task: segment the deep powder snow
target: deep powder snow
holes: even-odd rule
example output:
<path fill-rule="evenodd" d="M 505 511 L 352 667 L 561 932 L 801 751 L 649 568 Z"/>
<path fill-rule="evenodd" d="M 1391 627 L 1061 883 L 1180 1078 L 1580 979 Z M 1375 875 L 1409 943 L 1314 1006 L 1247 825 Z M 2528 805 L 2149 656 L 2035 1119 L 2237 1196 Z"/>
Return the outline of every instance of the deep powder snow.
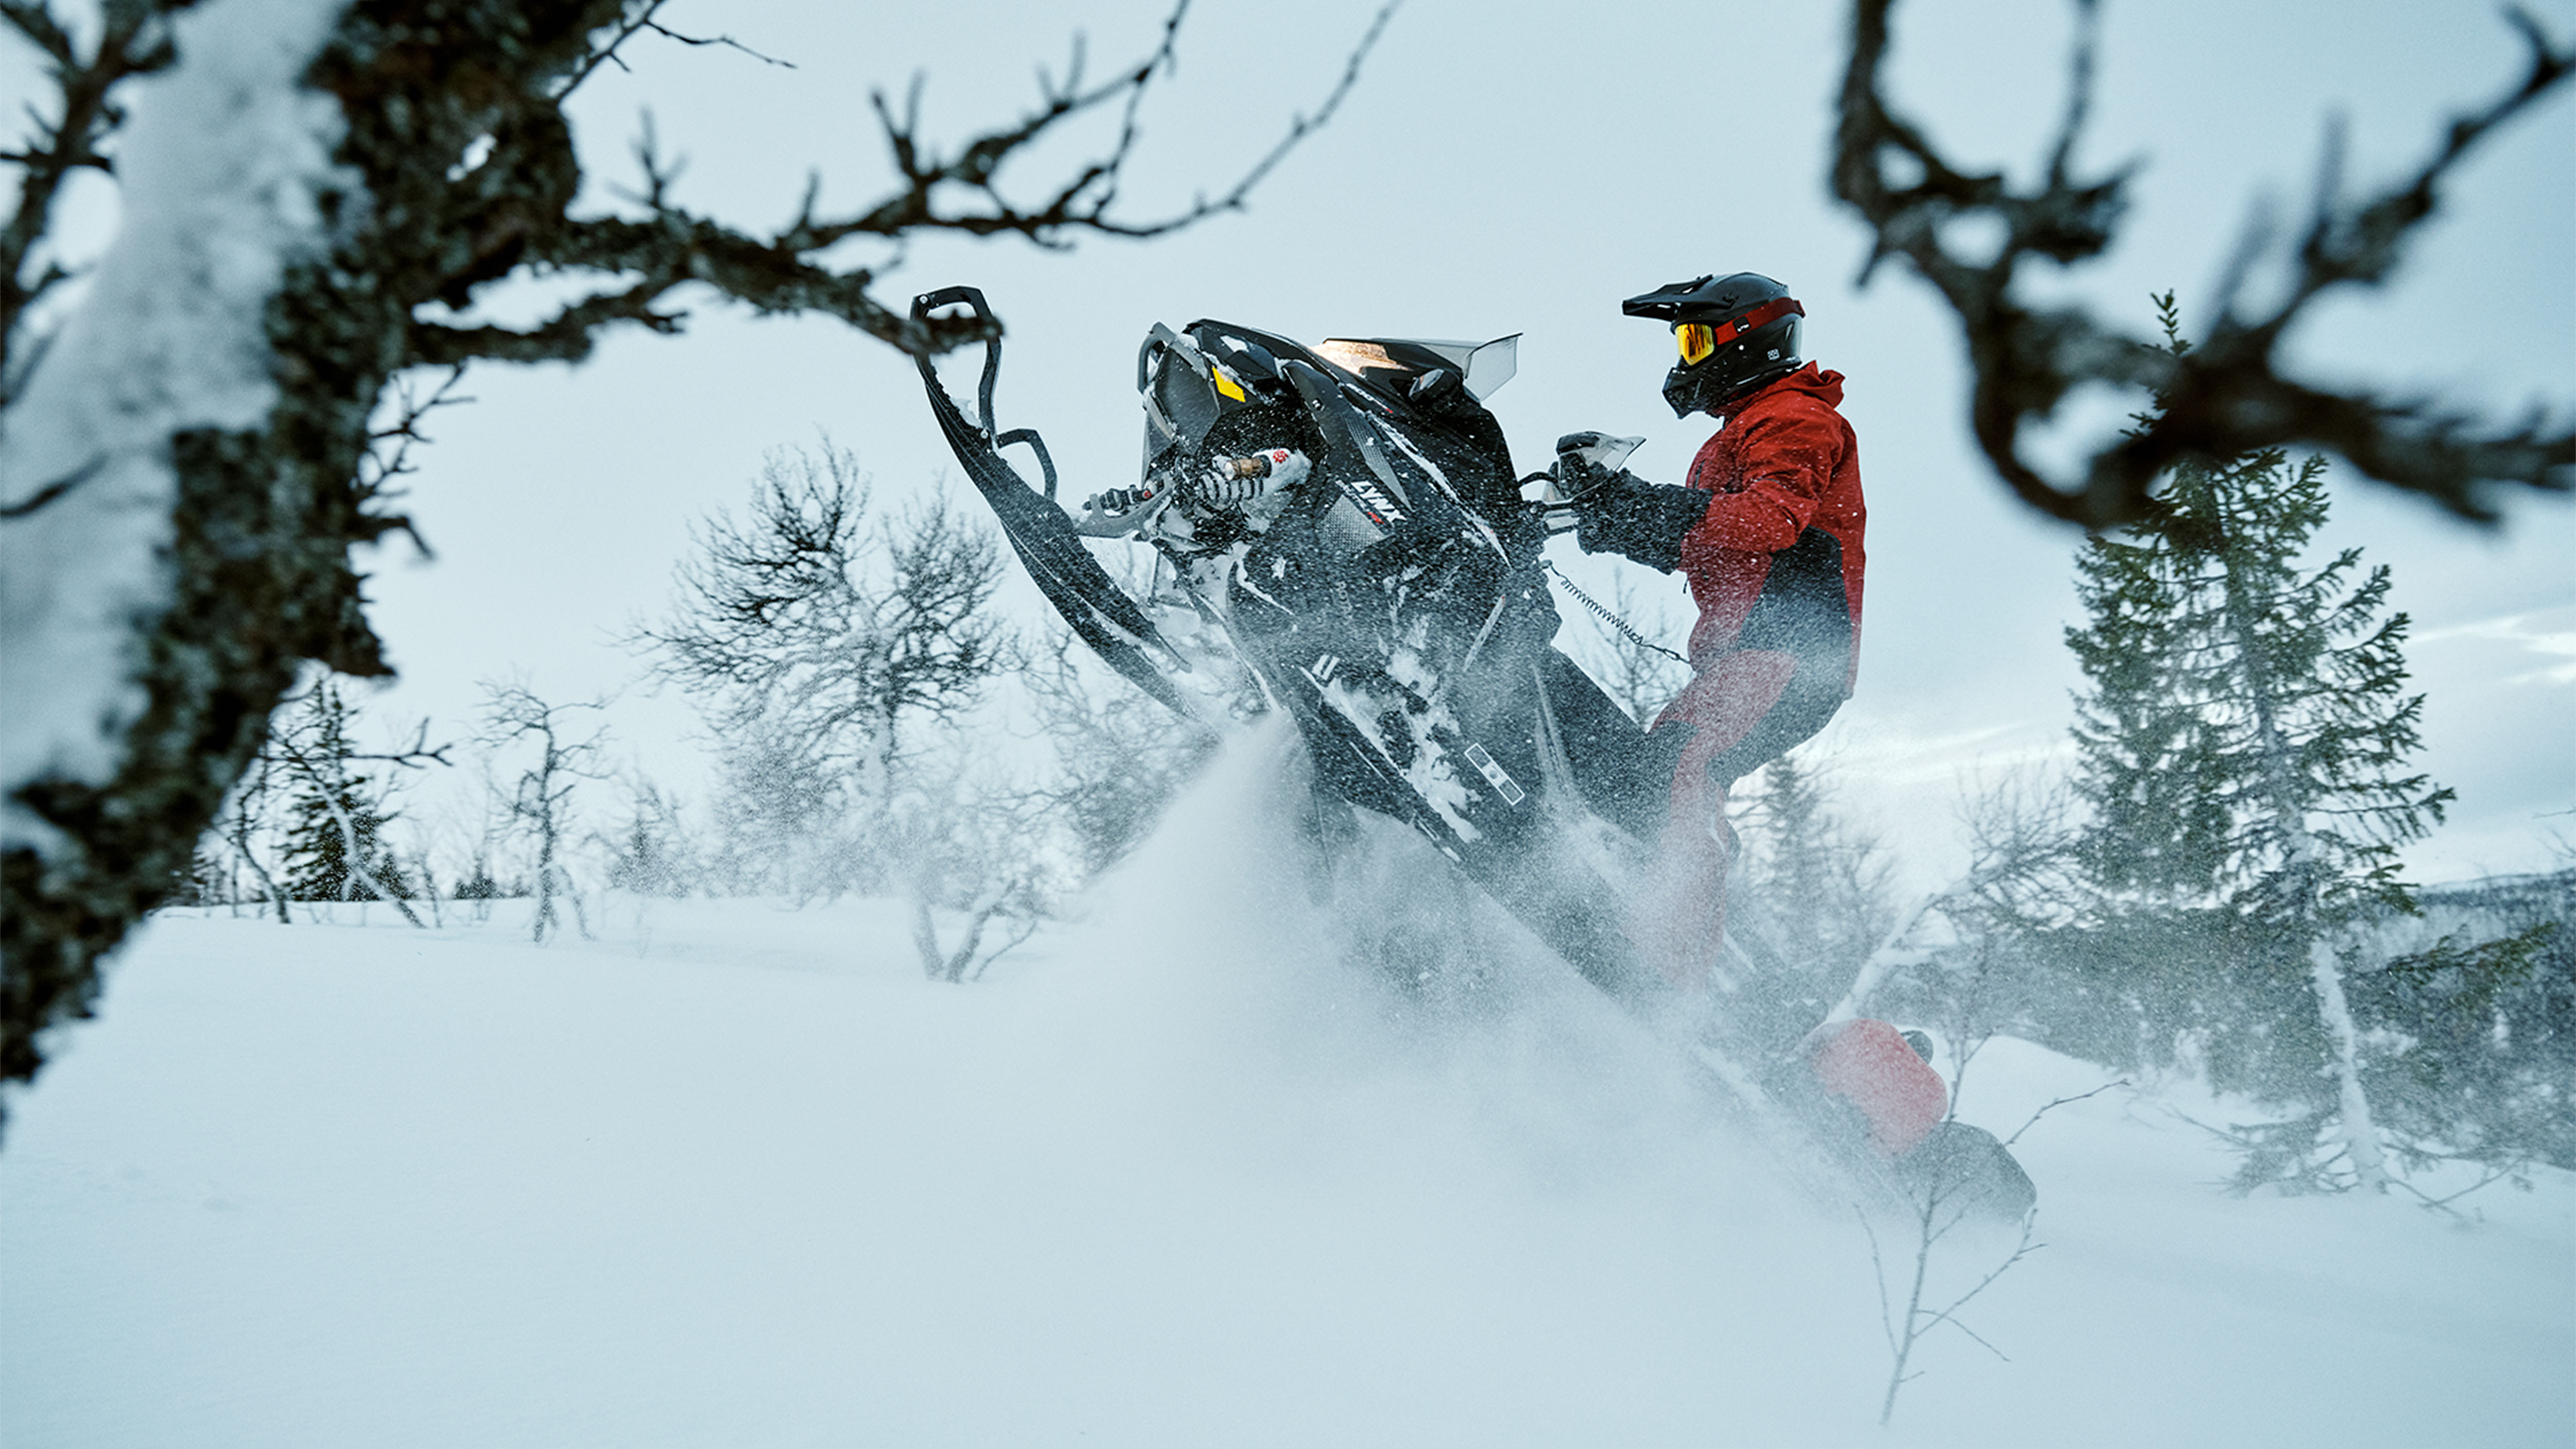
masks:
<path fill-rule="evenodd" d="M 14 1106 L 0 1177 L 0 1440 L 14 1446 L 1365 1445 L 2565 1445 L 2576 1406 L 2576 1188 L 2563 1173 L 2467 1199 L 2467 1225 L 2391 1200 L 2225 1197 L 2226 1159 L 2176 1112 L 2216 1121 L 2230 1110 L 2183 1084 L 2108 1093 L 2049 1115 L 2019 1147 L 2042 1189 L 2041 1240 L 1965 1317 L 2009 1362 L 1946 1330 L 1926 1340 L 1888 1432 L 1874 1425 L 1888 1370 L 1867 1239 L 1848 1207 L 1811 1197 L 1704 1107 L 1659 1047 L 1484 912 L 1418 880 L 1396 898 L 1451 900 L 1451 947 L 1493 963 L 1476 991 L 1406 998 L 1355 966 L 1270 835 L 1240 826 L 1266 765 L 1240 751 L 1089 904 L 968 987 L 924 983 L 889 906 L 611 900 L 595 941 L 529 948 L 507 902 L 487 925 L 412 931 L 384 910 L 289 928 L 224 913 L 164 913 L 116 965 L 101 1020 L 62 1035 L 60 1060 Z M 1975 1060 L 1964 1114 L 2008 1131 L 2040 1102 L 2101 1084 L 2103 1073 L 2007 1040 Z M 1944 1243 L 1947 1281 L 1973 1281 L 2010 1241 Z"/>

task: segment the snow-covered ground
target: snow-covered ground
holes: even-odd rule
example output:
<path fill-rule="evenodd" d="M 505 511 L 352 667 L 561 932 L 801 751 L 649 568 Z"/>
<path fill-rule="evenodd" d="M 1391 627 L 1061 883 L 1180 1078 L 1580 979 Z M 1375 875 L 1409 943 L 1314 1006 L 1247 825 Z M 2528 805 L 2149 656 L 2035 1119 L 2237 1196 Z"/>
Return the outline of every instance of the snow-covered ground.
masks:
<path fill-rule="evenodd" d="M 1889 1368 L 1867 1238 L 1849 1207 L 1813 1197 L 1706 1108 L 1657 1042 L 1493 932 L 1503 966 L 1483 1001 L 1405 1001 L 1346 964 L 1271 841 L 1224 824 L 1236 766 L 1095 897 L 1086 920 L 1048 931 L 968 987 L 925 983 L 894 913 L 875 903 L 609 902 L 594 940 L 527 946 L 512 902 L 486 924 L 413 931 L 381 908 L 326 925 L 168 912 L 116 963 L 101 1020 L 65 1033 L 39 1086 L 16 1097 L 0 1167 L 0 1443 L 36 1446 L 701 1446 L 2310 1445 L 2564 1445 L 2576 1438 L 2576 1183 L 2561 1173 L 2468 1198 L 2462 1223 L 2398 1202 L 2224 1196 L 2225 1157 L 2178 1115 L 2225 1116 L 2186 1084 L 2108 1093 L 2052 1113 L 2020 1143 L 2041 1192 L 2040 1250 L 2000 1278 L 1965 1318 L 2008 1361 L 1945 1329 L 1926 1341 L 1889 1431 L 1874 1425 Z M 1974 1063 L 1963 1114 L 2008 1132 L 2039 1103 L 2100 1084 L 2094 1069 L 2001 1041 Z M 2011 1244 L 1951 1241 L 1939 1269 L 1970 1280 Z"/>

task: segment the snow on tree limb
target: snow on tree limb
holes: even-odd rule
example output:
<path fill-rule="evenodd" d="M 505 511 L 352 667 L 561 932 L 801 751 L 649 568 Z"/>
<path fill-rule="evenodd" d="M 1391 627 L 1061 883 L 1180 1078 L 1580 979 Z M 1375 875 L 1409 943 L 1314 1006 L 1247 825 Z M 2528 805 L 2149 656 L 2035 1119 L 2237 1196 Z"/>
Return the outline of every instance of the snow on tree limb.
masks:
<path fill-rule="evenodd" d="M 370 461 L 378 403 L 395 378 L 422 366 L 582 358 L 609 326 L 678 331 L 681 298 L 699 287 L 766 313 L 822 312 L 915 355 L 986 338 L 988 320 L 913 320 L 872 297 L 882 269 L 837 266 L 820 255 L 842 239 L 954 231 L 1060 246 L 1081 233 L 1151 238 L 1231 208 L 1346 95 L 1386 16 L 1382 11 L 1324 101 L 1229 188 L 1171 216 L 1132 221 L 1115 206 L 1143 95 L 1170 67 L 1180 8 L 1152 56 L 1100 85 L 1044 79 L 1036 108 L 946 151 L 884 109 L 901 179 L 881 201 L 845 218 L 805 214 L 777 234 L 747 232 L 669 204 L 658 162 L 648 161 L 640 204 L 605 218 L 572 215 L 584 171 L 560 105 L 574 84 L 651 24 L 658 0 L 206 0 L 107 0 L 103 48 L 85 59 L 44 0 L 0 0 L 0 34 L 33 46 L 49 63 L 60 106 L 0 162 L 20 168 L 20 207 L 0 239 L 8 312 L 0 367 L 0 610 L 15 715 L 0 750 L 0 1079 L 32 1077 L 42 1028 L 90 1010 L 98 961 L 166 892 L 266 735 L 268 718 L 308 660 L 356 677 L 387 674 L 349 550 L 410 526 L 390 505 L 400 459 Z M 48 337 L 33 336 L 31 304 L 62 279 L 41 245 L 53 195 L 70 170 L 114 167 L 126 222 L 80 308 Z M 539 270 L 604 278 L 610 289 L 525 330 L 459 323 L 482 285 Z M 1006 164 L 1077 117 L 1118 114 L 1117 137 L 1029 203 L 1001 184 Z"/>
<path fill-rule="evenodd" d="M 50 843 L 54 829 L 17 800 L 17 789 L 45 775 L 102 785 L 117 767 L 117 741 L 146 703 L 134 675 L 132 619 L 167 609 L 171 509 L 177 492 L 170 440 L 185 431 L 256 429 L 276 403 L 273 362 L 260 319 L 289 266 L 321 251 L 323 219 L 315 194 L 336 179 L 330 153 L 341 132 L 336 106 L 293 83 L 330 31 L 337 0 L 227 0 L 170 23 L 190 62 L 136 82 L 126 93 L 133 113 L 118 146 L 129 202 L 121 234 L 98 268 L 87 304 L 69 320 L 8 410 L 0 437 L 0 504 L 12 510 L 0 540 L 0 634 L 9 649 L 14 718 L 0 745 L 0 842 L 11 848 Z"/>
<path fill-rule="evenodd" d="M 2107 251 L 2117 232 L 2132 166 L 2084 179 L 2070 165 L 2092 98 L 2096 0 L 2074 0 L 2080 30 L 2071 61 L 2070 98 L 2038 190 L 2016 191 L 2001 174 L 1957 171 L 1918 126 L 1892 110 L 1881 87 L 1894 0 L 1855 0 L 1849 69 L 1843 85 L 1832 188 L 1875 233 L 1862 281 L 1890 256 L 1902 257 L 1959 316 L 1973 374 L 1970 422 L 1982 452 L 2017 497 L 2046 514 L 2097 529 L 2142 517 L 2153 482 L 2177 463 L 2297 445 L 2334 452 L 2377 481 L 2429 497 L 2458 515 L 2487 522 L 2497 517 L 2487 487 L 2500 482 L 2559 492 L 2576 485 L 2576 432 L 2536 417 L 2515 429 L 2437 410 L 2422 400 L 2375 392 L 2340 393 L 2309 385 L 2280 371 L 2280 338 L 2314 300 L 2340 287 L 2381 285 L 2393 275 L 2415 230 L 2437 212 L 2442 184 L 2477 143 L 2564 83 L 2576 60 L 2521 9 L 2507 15 L 2530 49 L 2527 73 L 2484 108 L 2453 119 L 2431 158 L 2412 177 L 2357 201 L 2342 195 L 2340 132 L 2329 130 L 2312 214 L 2291 255 L 2293 285 L 2268 314 L 2240 315 L 2235 302 L 2246 264 L 2268 246 L 2259 228 L 2251 233 L 2206 339 L 2187 356 L 2175 356 L 2072 308 L 2026 305 L 2013 286 L 2022 261 L 2037 257 L 2068 266 Z M 2022 455 L 2021 433 L 2090 381 L 2152 390 L 2167 402 L 2151 425 L 2099 446 L 2080 477 L 2053 482 Z M 2004 239 L 1990 259 L 1974 258 L 1944 239 L 1945 226 L 1975 215 L 2000 223 Z"/>

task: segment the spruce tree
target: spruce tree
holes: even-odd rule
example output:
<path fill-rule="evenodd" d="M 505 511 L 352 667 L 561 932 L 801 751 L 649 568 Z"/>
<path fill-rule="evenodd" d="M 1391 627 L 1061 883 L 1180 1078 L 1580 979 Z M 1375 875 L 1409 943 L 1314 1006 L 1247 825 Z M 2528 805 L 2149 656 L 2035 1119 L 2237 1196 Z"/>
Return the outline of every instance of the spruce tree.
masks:
<path fill-rule="evenodd" d="M 2423 695 L 2405 692 L 2407 615 L 2387 611 L 2388 569 L 2363 569 L 2358 548 L 2313 567 L 2304 558 L 2327 513 L 2323 460 L 2273 451 L 2182 464 L 2161 482 L 2152 516 L 2117 535 L 2090 538 L 2079 562 L 2079 594 L 2091 621 L 2066 633 L 2091 686 L 2078 703 L 2079 791 L 2093 811 L 2078 853 L 2105 902 L 2109 935 L 2154 916 L 2160 946 L 2139 999 L 2148 1026 L 2192 1030 L 2218 1084 L 2300 1104 L 2305 1114 L 2255 1143 L 2251 1175 L 2325 1181 L 2312 1157 L 2317 1132 L 2332 1121 L 2354 1183 L 2378 1189 L 2386 1180 L 2336 944 L 2361 919 L 2413 905 L 2398 872 L 2397 848 L 2424 835 L 2452 795 L 2406 763 L 2418 747 Z M 2184 352 L 2169 294 L 2159 300 L 2170 348 Z"/>
<path fill-rule="evenodd" d="M 355 713 L 334 681 L 325 679 L 308 694 L 300 717 L 272 746 L 283 756 L 292 787 L 287 807 L 286 886 L 290 898 L 309 901 L 400 899 L 396 868 L 380 832 L 395 817 L 382 808 L 382 796 L 371 779 L 359 771 L 348 727 Z"/>

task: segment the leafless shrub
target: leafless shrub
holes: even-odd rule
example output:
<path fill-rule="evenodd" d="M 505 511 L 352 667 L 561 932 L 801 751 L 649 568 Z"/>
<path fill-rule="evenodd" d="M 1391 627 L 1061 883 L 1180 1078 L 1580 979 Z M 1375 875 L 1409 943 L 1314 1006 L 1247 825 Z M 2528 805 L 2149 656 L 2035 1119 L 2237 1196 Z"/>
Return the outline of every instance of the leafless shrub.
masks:
<path fill-rule="evenodd" d="M 530 838 L 535 852 L 530 882 L 537 901 L 531 921 L 532 940 L 541 944 L 562 925 L 555 906 L 559 898 L 568 902 L 585 937 L 589 935 L 579 896 L 564 861 L 566 839 L 574 832 L 571 799 L 581 782 L 606 778 L 599 761 L 605 731 L 576 735 L 575 713 L 604 711 L 603 700 L 551 705 L 524 685 L 486 682 L 482 742 L 496 750 L 533 751 L 534 758 L 521 767 L 502 798 L 509 820 Z"/>

